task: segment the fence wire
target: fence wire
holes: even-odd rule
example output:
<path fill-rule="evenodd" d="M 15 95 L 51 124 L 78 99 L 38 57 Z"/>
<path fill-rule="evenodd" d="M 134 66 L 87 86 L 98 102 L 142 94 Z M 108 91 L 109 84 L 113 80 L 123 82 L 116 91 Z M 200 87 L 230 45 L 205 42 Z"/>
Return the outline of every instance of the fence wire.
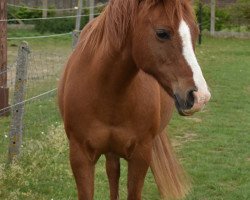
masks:
<path fill-rule="evenodd" d="M 24 18 L 20 19 L 22 18 L 18 19 L 20 18 L 12 19 L 6 19 L 0 20 L 0 22 L 8 22 L 23 21 L 34 21 L 47 20 L 62 19 L 75 18 L 79 16 L 83 17 L 85 16 L 89 16 L 89 14 L 87 15 L 88 14 L 83 15 L 85 14 L 81 15 L 79 15 L 65 16 L 49 17 L 43 18 L 44 17 L 34 18 Z M 95 13 L 95 15 L 99 15 L 101 13 Z"/>
<path fill-rule="evenodd" d="M 19 40 L 30 39 L 34 39 L 49 38 L 56 37 L 67 36 L 72 35 L 72 32 L 67 33 L 55 34 L 47 35 L 35 36 L 19 37 L 10 37 L 6 39 L 8 40 Z"/>
<path fill-rule="evenodd" d="M 11 4 L 6 4 L 10 7 L 16 8 L 20 8 L 30 10 L 47 11 L 57 11 L 55 12 L 62 11 L 73 11 L 78 9 L 78 7 L 77 6 L 72 8 L 61 8 L 63 9 L 57 8 L 43 8 L 35 7 L 23 6 Z M 81 9 L 85 9 L 96 8 L 102 7 L 106 5 L 106 3 L 104 4 L 99 4 L 95 6 L 85 6 Z"/>

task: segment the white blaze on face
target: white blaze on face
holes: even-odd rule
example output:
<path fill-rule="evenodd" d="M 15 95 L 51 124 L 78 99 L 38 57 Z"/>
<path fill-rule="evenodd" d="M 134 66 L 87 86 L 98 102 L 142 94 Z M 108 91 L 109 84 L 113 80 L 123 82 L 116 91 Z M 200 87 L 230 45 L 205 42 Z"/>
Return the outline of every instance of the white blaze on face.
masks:
<path fill-rule="evenodd" d="M 193 77 L 194 81 L 199 93 L 202 93 L 206 98 L 210 98 L 210 93 L 207 86 L 206 82 L 203 76 L 202 72 L 195 55 L 192 43 L 192 40 L 190 30 L 187 24 L 184 20 L 181 20 L 179 28 L 179 33 L 182 40 L 183 50 L 182 52 L 185 59 L 189 66 L 190 66 L 193 73 Z"/>

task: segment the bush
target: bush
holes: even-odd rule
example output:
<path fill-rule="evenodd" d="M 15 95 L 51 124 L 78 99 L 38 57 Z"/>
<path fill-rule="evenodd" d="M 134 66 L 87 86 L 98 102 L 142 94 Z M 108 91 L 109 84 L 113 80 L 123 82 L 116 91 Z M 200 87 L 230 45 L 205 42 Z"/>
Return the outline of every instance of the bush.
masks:
<path fill-rule="evenodd" d="M 75 18 L 67 18 L 65 19 L 60 19 L 42 20 L 40 22 L 40 20 L 35 23 L 35 30 L 36 30 L 41 33 L 49 32 L 54 33 L 65 33 L 73 31 L 75 28 Z M 88 18 L 87 16 L 83 16 L 81 20 L 81 28 L 88 22 Z"/>
<path fill-rule="evenodd" d="M 35 20 L 27 21 L 23 21 L 24 24 L 34 24 L 35 26 L 35 30 L 41 33 L 49 32 L 52 33 L 65 33 L 73 31 L 75 28 L 75 23 L 76 19 L 74 18 L 67 18 L 63 19 L 61 18 L 59 19 Z M 8 19 L 39 18 L 43 17 L 42 16 L 42 10 L 33 10 L 25 8 L 26 7 L 20 8 L 10 7 L 8 10 Z M 89 17 L 85 16 L 81 18 L 81 29 L 85 26 L 88 21 Z M 95 17 L 103 10 L 104 6 L 99 6 L 99 7 L 95 9 L 95 13 L 96 13 Z M 48 13 L 48 17 L 53 17 L 57 14 L 55 10 L 49 10 Z M 73 11 L 73 12 L 61 13 L 65 16 L 66 15 L 76 15 L 76 11 Z M 89 14 L 89 9 L 84 9 L 84 14 L 87 15 Z M 9 23 L 18 23 L 18 21 L 13 21 Z"/>
<path fill-rule="evenodd" d="M 249 31 L 250 29 L 250 4 L 249 0 L 238 0 L 236 3 L 231 6 L 230 11 L 231 15 L 230 16 L 230 20 L 231 24 L 238 24 L 238 26 L 246 26 Z"/>
<path fill-rule="evenodd" d="M 22 8 L 9 7 L 8 9 L 7 16 L 8 14 L 8 19 L 16 19 L 37 18 L 41 18 L 42 16 L 42 10 L 31 10 L 24 7 Z M 55 11 L 48 11 L 48 17 L 52 17 L 55 16 Z M 33 24 L 35 22 L 33 21 L 23 21 L 23 23 L 29 24 Z M 10 22 L 13 23 L 18 23 L 16 22 Z"/>
<path fill-rule="evenodd" d="M 215 30 L 218 31 L 225 29 L 229 24 L 230 20 L 230 13 L 228 8 L 216 8 L 216 10 L 215 17 L 216 15 L 215 22 Z M 209 5 L 205 5 L 203 6 L 202 15 L 202 25 L 203 29 L 209 30 L 210 28 L 210 18 L 211 12 L 210 7 Z M 199 12 L 198 6 L 195 6 L 195 10 L 197 18 L 198 18 Z"/>
<path fill-rule="evenodd" d="M 216 31 L 227 30 L 236 30 L 240 31 L 243 29 L 250 30 L 250 4 L 249 0 L 239 0 L 235 3 L 229 4 L 225 7 L 216 7 L 216 11 L 215 16 L 216 16 L 215 23 L 215 29 Z M 202 21 L 203 29 L 205 29 L 209 30 L 210 28 L 210 16 L 211 14 L 210 9 L 210 5 L 206 3 L 203 7 Z M 195 6 L 195 10 L 197 19 L 199 14 L 198 1 L 196 1 Z"/>

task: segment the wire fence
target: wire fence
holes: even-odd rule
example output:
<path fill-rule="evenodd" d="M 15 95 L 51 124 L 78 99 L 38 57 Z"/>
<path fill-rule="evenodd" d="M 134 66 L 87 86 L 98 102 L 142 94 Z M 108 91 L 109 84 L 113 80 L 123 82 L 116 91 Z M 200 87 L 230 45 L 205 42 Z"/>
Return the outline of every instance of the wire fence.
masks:
<path fill-rule="evenodd" d="M 72 32 L 69 32 L 69 33 L 53 34 L 48 35 L 34 36 L 17 37 L 8 37 L 7 40 L 19 40 L 34 39 L 48 38 L 55 37 L 59 37 L 68 35 L 72 35 Z"/>
<path fill-rule="evenodd" d="M 40 17 L 34 18 L 22 18 L 10 19 L 0 20 L 0 22 L 7 22 L 22 21 L 34 21 L 47 20 L 62 19 L 75 18 L 79 16 L 81 17 L 88 16 L 90 15 L 86 14 L 84 15 L 80 15 L 66 16 L 50 17 L 42 18 L 44 17 L 38 18 Z M 101 13 L 95 13 L 95 15 L 99 15 Z"/>
<path fill-rule="evenodd" d="M 62 8 L 62 9 L 66 8 L 70 8 L 75 6 L 76 5 L 77 5 L 78 0 L 59 0 L 61 1 L 55 0 L 48 0 L 48 7 L 58 8 L 58 9 Z M 43 1 L 39 0 L 33 1 L 35 0 L 8 0 L 8 3 L 11 4 L 16 5 L 20 5 L 32 7 L 42 7 L 43 3 Z"/>
<path fill-rule="evenodd" d="M 70 11 L 77 10 L 78 8 L 77 6 L 70 8 L 44 8 L 35 7 L 23 6 L 12 4 L 7 4 L 7 6 L 15 8 L 19 8 L 31 10 L 46 11 L 57 11 L 55 12 L 62 11 Z M 84 9 L 97 8 L 102 7 L 106 5 L 106 2 L 105 4 L 101 4 L 94 6 L 86 6 L 82 7 L 82 11 Z"/>
<path fill-rule="evenodd" d="M 241 2 L 231 3 L 222 1 L 218 1 L 216 6 L 215 27 L 215 32 L 231 33 L 228 35 L 232 35 L 232 32 L 250 32 L 250 13 L 249 15 L 250 3 L 248 2 Z M 80 15 L 67 15 L 67 11 L 70 11 L 78 9 L 78 7 L 64 8 L 60 9 L 50 8 L 45 9 L 36 7 L 32 7 L 20 5 L 8 4 L 9 7 L 17 8 L 22 8 L 41 11 L 45 10 L 52 11 L 61 11 L 59 10 L 66 11 L 63 16 L 37 17 L 25 18 L 13 18 L 1 20 L 0 21 L 4 22 L 13 23 L 26 22 L 30 24 L 35 24 L 39 23 L 43 21 L 50 21 L 60 19 L 63 21 L 65 19 L 73 19 L 79 16 L 82 17 L 87 17 L 89 16 L 88 12 Z M 210 4 L 203 4 L 202 18 L 202 22 L 200 23 L 205 31 L 209 31 L 211 26 L 210 11 Z M 71 33 L 65 31 L 65 32 L 58 34 L 53 34 L 42 36 L 29 36 L 20 38 L 16 37 L 9 37 L 8 40 L 32 39 L 39 38 L 54 37 L 58 37 L 69 34 Z M 94 6 L 85 6 L 81 9 L 87 11 L 93 7 L 95 11 L 93 15 L 98 16 L 101 12 L 100 8 L 106 7 L 107 3 L 106 0 L 104 3 L 98 4 Z M 237 36 L 238 34 L 234 34 Z"/>
<path fill-rule="evenodd" d="M 56 101 L 57 86 L 61 70 L 65 64 L 67 56 L 56 53 L 48 53 L 36 51 L 31 51 L 27 56 L 26 77 L 21 81 L 17 71 L 20 66 L 20 58 L 18 57 L 12 64 L 8 66 L 6 70 L 0 72 L 0 76 L 7 73 L 7 83 L 6 87 L 9 88 L 9 106 L 0 110 L 0 116 L 7 112 L 11 113 L 9 117 L 0 117 L 0 131 L 1 135 L 0 142 L 0 147 L 5 147 L 6 151 L 11 148 L 11 131 L 15 125 L 12 120 L 15 119 L 15 115 L 19 115 L 20 109 L 23 109 L 24 114 L 20 119 L 22 136 L 26 137 L 23 142 L 29 138 L 38 138 L 43 136 L 50 126 L 59 124 L 60 119 Z M 22 101 L 15 102 L 17 94 L 21 87 L 20 83 L 25 84 L 25 88 Z"/>

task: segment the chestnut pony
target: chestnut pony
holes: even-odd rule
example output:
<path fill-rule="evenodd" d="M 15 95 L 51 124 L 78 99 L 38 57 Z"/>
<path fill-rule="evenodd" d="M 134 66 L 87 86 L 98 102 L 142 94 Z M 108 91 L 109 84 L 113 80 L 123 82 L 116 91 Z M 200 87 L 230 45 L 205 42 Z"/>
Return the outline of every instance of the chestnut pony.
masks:
<path fill-rule="evenodd" d="M 159 190 L 163 198 L 180 198 L 186 194 L 188 186 L 185 176 L 171 149 L 170 143 L 164 130 L 169 122 L 175 105 L 180 115 L 190 115 L 199 110 L 209 101 L 210 95 L 208 88 L 194 53 L 194 45 L 198 32 L 191 6 L 190 0 L 110 0 L 103 13 L 84 28 L 81 34 L 77 47 L 69 59 L 59 86 L 59 105 L 70 147 L 70 161 L 78 192 L 78 200 L 92 200 L 94 191 L 94 167 L 101 154 L 106 154 L 106 169 L 110 187 L 110 199 L 115 200 L 119 198 L 120 157 L 126 159 L 128 163 L 128 200 L 140 200 L 144 179 L 149 167 L 152 171 Z"/>

